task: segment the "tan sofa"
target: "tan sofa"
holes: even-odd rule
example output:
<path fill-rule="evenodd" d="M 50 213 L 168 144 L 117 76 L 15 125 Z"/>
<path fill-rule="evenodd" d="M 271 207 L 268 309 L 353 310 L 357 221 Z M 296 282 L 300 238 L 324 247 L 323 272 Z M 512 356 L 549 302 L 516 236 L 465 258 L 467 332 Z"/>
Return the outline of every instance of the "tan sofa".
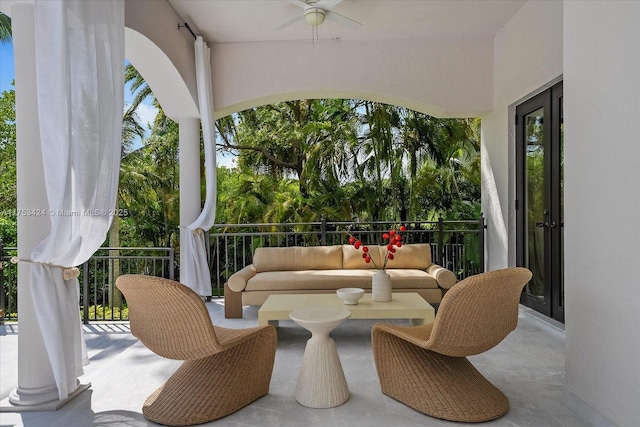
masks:
<path fill-rule="evenodd" d="M 325 293 L 331 293 L 342 287 L 359 287 L 370 293 L 372 277 L 376 270 L 372 262 L 367 264 L 362 257 L 362 250 L 355 249 L 352 245 L 338 245 L 334 246 L 257 248 L 254 254 L 253 263 L 234 273 L 225 285 L 225 318 L 242 318 L 242 305 L 262 305 L 270 294 Z M 456 283 L 457 279 L 453 272 L 431 262 L 430 244 L 408 244 L 396 249 L 395 258 L 388 261 L 386 269 L 391 277 L 393 292 L 418 292 L 428 303 L 439 304 L 445 291 Z M 381 266 L 386 252 L 386 246 L 370 246 L 370 253 L 377 266 Z"/>

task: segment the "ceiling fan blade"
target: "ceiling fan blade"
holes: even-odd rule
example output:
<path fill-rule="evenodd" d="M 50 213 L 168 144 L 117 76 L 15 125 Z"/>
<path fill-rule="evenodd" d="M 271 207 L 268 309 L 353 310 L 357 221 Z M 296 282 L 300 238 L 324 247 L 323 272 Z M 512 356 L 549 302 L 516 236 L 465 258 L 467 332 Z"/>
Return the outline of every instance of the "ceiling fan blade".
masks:
<path fill-rule="evenodd" d="M 273 29 L 276 30 L 280 30 L 299 21 L 303 21 L 304 19 L 304 15 L 301 15 L 287 21 L 275 28 Z"/>
<path fill-rule="evenodd" d="M 300 7 L 304 9 L 310 6 L 302 0 L 288 0 L 289 2 L 290 3 Z"/>
<path fill-rule="evenodd" d="M 344 0 L 321 0 L 319 1 L 312 6 L 317 7 L 327 10 L 328 10 L 334 7 L 342 2 Z"/>
<path fill-rule="evenodd" d="M 356 30 L 360 28 L 362 24 L 345 16 L 329 10 L 327 10 L 325 14 L 325 18 L 339 24 L 351 29 Z"/>

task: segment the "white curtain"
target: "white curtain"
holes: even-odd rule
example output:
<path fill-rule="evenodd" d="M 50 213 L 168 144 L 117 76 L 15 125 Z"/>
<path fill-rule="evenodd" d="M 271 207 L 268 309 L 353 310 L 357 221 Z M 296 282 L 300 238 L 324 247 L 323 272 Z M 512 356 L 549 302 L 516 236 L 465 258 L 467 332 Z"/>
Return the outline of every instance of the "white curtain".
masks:
<path fill-rule="evenodd" d="M 119 168 L 122 126 L 124 77 L 124 2 L 116 0 L 63 1 L 64 0 L 35 1 L 37 89 L 39 124 L 51 229 L 50 234 L 36 246 L 31 255 L 32 264 L 30 282 L 38 320 L 54 375 L 60 399 L 64 399 L 78 387 L 77 377 L 83 373 L 83 360 L 86 356 L 79 314 L 79 284 L 77 278 L 64 279 L 60 268 L 52 266 L 77 266 L 88 260 L 104 241 L 112 220 L 111 212 L 115 207 Z"/>
<path fill-rule="evenodd" d="M 215 141 L 215 121 L 213 115 L 213 101 L 211 80 L 210 49 L 199 35 L 195 42 L 195 56 L 198 97 L 204 143 L 206 186 L 206 195 L 204 207 L 198 218 L 187 227 L 187 247 L 181 249 L 186 251 L 185 261 L 186 265 L 181 265 L 181 282 L 195 290 L 200 296 L 211 296 L 211 280 L 207 258 L 208 249 L 206 245 L 204 232 L 209 230 L 215 221 L 216 209 L 216 164 Z"/>

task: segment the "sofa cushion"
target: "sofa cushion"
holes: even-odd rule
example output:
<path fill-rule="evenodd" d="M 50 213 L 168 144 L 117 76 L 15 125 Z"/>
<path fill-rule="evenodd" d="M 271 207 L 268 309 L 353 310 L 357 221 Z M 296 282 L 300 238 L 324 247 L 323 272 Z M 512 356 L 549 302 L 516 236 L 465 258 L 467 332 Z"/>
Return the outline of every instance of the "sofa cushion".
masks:
<path fill-rule="evenodd" d="M 315 270 L 281 271 L 262 272 L 248 280 L 245 291 L 280 290 L 288 290 L 292 291 L 303 290 L 335 290 L 342 287 L 358 287 L 371 290 L 372 275 L 377 271 L 373 269 L 351 269 L 349 270 Z M 438 285 L 435 279 L 424 271 L 411 269 L 387 271 L 391 277 L 392 288 L 413 289 L 437 289 Z"/>
<path fill-rule="evenodd" d="M 363 257 L 363 248 L 357 249 L 352 245 L 342 245 L 342 268 L 347 269 L 376 269 L 376 265 L 380 269 L 382 265 L 381 263 L 382 259 L 380 255 L 380 250 L 382 247 L 378 245 L 373 245 L 369 246 L 369 253 L 373 261 L 374 262 L 366 263 Z"/>
<path fill-rule="evenodd" d="M 271 271 L 259 273 L 248 281 L 245 291 L 268 290 L 289 290 L 293 291 L 307 289 L 324 290 L 322 289 L 333 290 L 344 287 L 350 287 L 371 288 L 371 278 L 375 270 L 297 270 L 295 271 Z"/>
<path fill-rule="evenodd" d="M 254 253 L 253 262 L 257 272 L 304 270 L 340 269 L 342 264 L 342 248 L 339 244 L 335 246 L 292 247 L 257 248 Z"/>
<path fill-rule="evenodd" d="M 432 264 L 431 257 L 430 244 L 407 244 L 395 249 L 394 259 L 388 261 L 386 267 L 388 269 L 427 269 Z"/>
<path fill-rule="evenodd" d="M 410 269 L 386 269 L 391 278 L 392 288 L 413 289 L 438 289 L 438 283 L 434 277 L 422 270 L 418 269 Z"/>
<path fill-rule="evenodd" d="M 394 259 L 387 262 L 386 269 L 427 269 L 431 264 L 431 257 L 430 244 L 407 244 L 395 249 Z M 373 261 L 367 264 L 362 257 L 363 252 L 362 249 L 357 249 L 352 245 L 342 245 L 343 263 L 343 269 L 373 269 L 382 267 L 387 251 L 386 246 L 378 245 L 369 246 L 369 252 Z"/>

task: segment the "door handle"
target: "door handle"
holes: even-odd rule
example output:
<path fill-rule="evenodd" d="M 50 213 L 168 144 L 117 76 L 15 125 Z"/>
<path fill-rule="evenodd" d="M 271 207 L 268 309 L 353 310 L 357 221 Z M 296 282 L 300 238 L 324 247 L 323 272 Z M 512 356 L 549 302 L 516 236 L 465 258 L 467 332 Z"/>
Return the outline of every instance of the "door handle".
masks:
<path fill-rule="evenodd" d="M 555 228 L 557 227 L 557 223 L 554 221 L 550 222 L 546 221 L 544 222 L 537 222 L 536 224 L 536 228 Z"/>

